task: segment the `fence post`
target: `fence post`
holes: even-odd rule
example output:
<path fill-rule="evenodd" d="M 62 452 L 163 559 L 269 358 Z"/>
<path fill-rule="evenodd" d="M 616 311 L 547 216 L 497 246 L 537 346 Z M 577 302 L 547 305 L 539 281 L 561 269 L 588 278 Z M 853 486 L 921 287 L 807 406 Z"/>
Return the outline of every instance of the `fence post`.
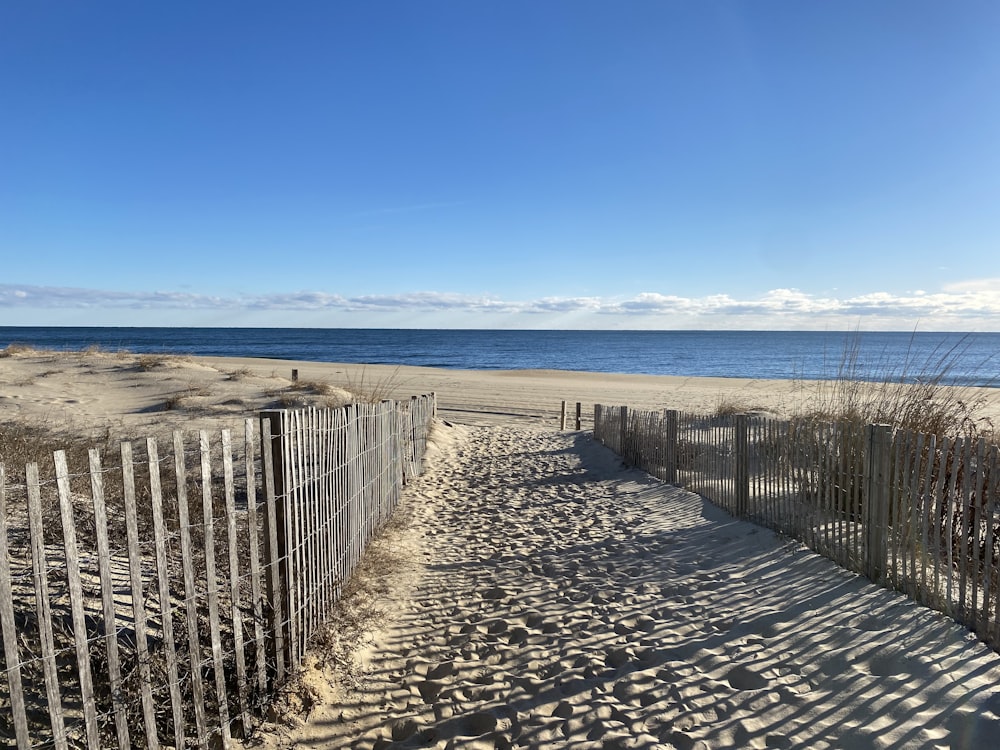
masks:
<path fill-rule="evenodd" d="M 566 430 L 567 408 L 567 404 L 566 400 L 561 400 L 561 407 L 560 430 Z"/>
<path fill-rule="evenodd" d="M 273 502 L 273 515 L 270 507 L 265 510 L 264 523 L 265 558 L 272 567 L 271 574 L 266 576 L 267 592 L 271 607 L 272 626 L 274 655 L 277 668 L 276 680 L 280 683 L 283 679 L 286 667 L 291 667 L 291 640 L 286 631 L 285 617 L 290 617 L 288 589 L 290 584 L 289 575 L 288 541 L 286 534 L 286 515 L 285 468 L 281 410 L 268 410 L 260 412 L 261 436 L 261 451 L 264 471 L 265 501 L 270 506 Z"/>
<path fill-rule="evenodd" d="M 582 406 L 581 402 L 576 402 L 576 414 L 575 429 L 579 432 L 582 428 Z"/>
<path fill-rule="evenodd" d="M 889 489 L 888 484 L 891 466 L 891 449 L 892 429 L 890 425 L 867 425 L 865 473 L 865 502 L 867 513 L 865 513 L 867 550 L 867 575 L 874 583 L 884 583 L 886 571 L 889 498 Z"/>
<path fill-rule="evenodd" d="M 662 417 L 663 425 L 663 448 L 665 476 L 665 481 L 672 483 L 677 483 L 677 449 L 678 411 L 668 409 L 663 411 Z"/>
<path fill-rule="evenodd" d="M 735 505 L 737 512 L 741 517 L 746 518 L 748 514 L 749 496 L 749 419 L 747 415 L 741 414 L 735 416 L 735 477 Z"/>
<path fill-rule="evenodd" d="M 626 455 L 627 435 L 628 425 L 628 406 L 620 406 L 620 424 L 619 447 L 619 454 L 628 466 L 628 458 Z"/>
<path fill-rule="evenodd" d="M 418 476 L 423 473 L 422 458 L 423 454 L 421 448 L 423 444 L 422 440 L 424 436 L 423 427 L 421 420 L 422 414 L 419 397 L 413 394 L 410 400 L 410 409 L 411 417 L 410 424 L 412 432 L 412 437 L 411 442 L 413 450 L 413 458 L 414 474 Z"/>

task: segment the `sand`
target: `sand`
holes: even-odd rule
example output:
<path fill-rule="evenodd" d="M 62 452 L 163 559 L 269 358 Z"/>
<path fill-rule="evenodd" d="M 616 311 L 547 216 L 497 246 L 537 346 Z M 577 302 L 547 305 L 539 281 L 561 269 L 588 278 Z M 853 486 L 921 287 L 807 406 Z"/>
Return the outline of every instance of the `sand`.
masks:
<path fill-rule="evenodd" d="M 726 398 L 777 413 L 793 402 L 803 384 L 532 372 L 475 373 L 417 368 L 365 368 L 258 360 L 190 359 L 141 367 L 131 354 L 58 355 L 34 353 L 0 359 L 0 416 L 5 422 L 42 418 L 84 429 L 112 425 L 137 431 L 239 418 L 239 410 L 277 404 L 285 393 L 319 400 L 340 398 L 339 389 L 380 389 L 381 396 L 437 391 L 443 420 L 436 428 L 426 473 L 408 488 L 398 521 L 375 546 L 377 564 L 366 570 L 340 618 L 309 659 L 298 687 L 311 695 L 302 714 L 288 713 L 245 746 L 269 748 L 547 748 L 1000 748 L 1000 658 L 954 622 L 833 565 L 795 542 L 734 519 L 691 493 L 630 470 L 585 432 L 557 431 L 559 400 L 710 410 Z M 290 382 L 292 366 L 302 381 L 326 383 L 314 393 Z M 188 393 L 192 401 L 159 408 L 173 396 Z"/>
<path fill-rule="evenodd" d="M 0 417 L 70 425 L 78 431 L 106 427 L 142 431 L 180 424 L 189 430 L 216 426 L 221 420 L 236 421 L 258 409 L 341 403 L 353 395 L 399 398 L 432 391 L 436 393 L 442 418 L 464 424 L 558 424 L 561 401 L 567 401 L 572 415 L 577 402 L 582 403 L 585 425 L 592 420 L 593 404 L 624 405 L 640 408 L 711 412 L 723 405 L 726 409 L 786 416 L 808 405 L 824 384 L 810 381 L 629 375 L 541 370 L 477 371 L 383 365 L 357 365 L 249 358 L 180 357 L 101 352 L 75 354 L 28 351 L 5 357 L 0 349 Z M 965 389 L 966 397 L 984 400 L 983 414 L 1000 424 L 1000 388 Z M 292 382 L 292 371 L 297 370 L 299 381 Z"/>

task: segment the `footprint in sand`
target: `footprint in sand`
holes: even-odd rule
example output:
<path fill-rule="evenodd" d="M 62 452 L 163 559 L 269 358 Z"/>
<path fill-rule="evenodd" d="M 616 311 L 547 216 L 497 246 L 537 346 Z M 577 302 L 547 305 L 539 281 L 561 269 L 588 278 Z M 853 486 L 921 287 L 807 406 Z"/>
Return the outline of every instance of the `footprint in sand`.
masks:
<path fill-rule="evenodd" d="M 456 674 L 457 668 L 454 661 L 446 661 L 430 667 L 426 673 L 427 679 L 442 679 Z"/>
<path fill-rule="evenodd" d="M 437 680 L 426 680 L 417 684 L 417 688 L 423 702 L 427 704 L 432 704 L 436 703 L 442 690 L 446 686 L 444 682 Z"/>
<path fill-rule="evenodd" d="M 872 616 L 867 616 L 855 619 L 847 623 L 848 627 L 867 632 L 881 632 L 889 629 L 888 625 L 883 618 Z"/>
<path fill-rule="evenodd" d="M 913 673 L 915 665 L 910 657 L 898 652 L 885 652 L 874 657 L 866 663 L 860 663 L 856 666 L 862 671 L 878 677 L 894 677 L 899 678 L 907 676 Z"/>
<path fill-rule="evenodd" d="M 615 623 L 614 632 L 620 635 L 625 635 L 639 631 L 648 633 L 653 631 L 657 627 L 657 622 L 654 618 L 647 615 L 639 615 L 634 617 L 625 618 Z"/>
<path fill-rule="evenodd" d="M 725 676 L 726 681 L 736 690 L 743 691 L 749 691 L 760 690 L 769 687 L 770 683 L 768 679 L 764 677 L 759 673 L 741 665 L 737 665 L 728 671 Z"/>

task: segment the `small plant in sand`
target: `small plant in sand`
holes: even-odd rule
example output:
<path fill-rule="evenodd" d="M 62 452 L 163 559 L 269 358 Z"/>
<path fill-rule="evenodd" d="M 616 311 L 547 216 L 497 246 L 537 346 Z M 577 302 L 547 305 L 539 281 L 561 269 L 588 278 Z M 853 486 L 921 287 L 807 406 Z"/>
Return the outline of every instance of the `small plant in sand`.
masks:
<path fill-rule="evenodd" d="M 269 396 L 275 400 L 275 407 L 287 409 L 296 409 L 314 406 L 324 408 L 336 408 L 348 403 L 350 399 L 345 397 L 343 390 L 326 381 L 305 379 L 293 381 L 282 389 L 273 389 L 268 392 Z"/>
<path fill-rule="evenodd" d="M 145 353 L 138 356 L 135 362 L 135 367 L 141 371 L 150 371 L 169 366 L 176 363 L 190 362 L 192 359 L 189 355 L 184 355 L 164 353 Z"/>
<path fill-rule="evenodd" d="M 186 389 L 170 396 L 163 402 L 162 407 L 163 411 L 170 411 L 188 408 L 191 406 L 194 399 L 210 396 L 212 394 L 203 386 L 193 383 L 188 385 Z"/>
<path fill-rule="evenodd" d="M 335 390 L 335 386 L 328 382 L 319 380 L 313 380 L 302 379 L 293 381 L 287 390 L 318 395 L 331 395 Z"/>
<path fill-rule="evenodd" d="M 136 366 L 139 371 L 150 371 L 162 366 L 171 358 L 167 355 L 161 354 L 141 354 L 136 361 Z"/>
<path fill-rule="evenodd" d="M 24 343 L 14 342 L 0 350 L 0 358 L 7 358 L 21 356 L 31 356 L 39 354 L 40 351 L 29 345 Z"/>
<path fill-rule="evenodd" d="M 254 375 L 253 371 L 247 367 L 242 367 L 232 370 L 226 373 L 226 380 L 231 381 L 241 381 L 251 377 Z"/>
<path fill-rule="evenodd" d="M 712 416 L 725 417 L 757 413 L 765 411 L 764 407 L 750 404 L 731 395 L 720 395 L 717 399 L 715 409 L 712 413 Z"/>
<path fill-rule="evenodd" d="M 345 374 L 345 381 L 344 389 L 353 396 L 355 401 L 365 403 L 377 403 L 384 400 L 391 399 L 405 384 L 399 379 L 399 367 L 395 368 L 391 373 L 379 378 L 367 378 L 367 368 L 363 366 L 357 375 L 352 375 L 349 370 Z"/>

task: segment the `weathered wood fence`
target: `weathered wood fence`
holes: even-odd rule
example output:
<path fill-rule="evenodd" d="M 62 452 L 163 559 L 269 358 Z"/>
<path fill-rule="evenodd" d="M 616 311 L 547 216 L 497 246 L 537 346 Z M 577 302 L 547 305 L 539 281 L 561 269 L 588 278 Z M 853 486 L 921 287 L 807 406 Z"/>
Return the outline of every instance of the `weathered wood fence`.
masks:
<path fill-rule="evenodd" d="M 15 477 L 0 463 L 0 623 L 6 679 L 0 680 L 0 740 L 15 748 L 222 748 L 253 729 L 277 688 L 303 656 L 310 636 L 324 621 L 370 538 L 397 505 L 404 482 L 419 473 L 435 406 L 433 394 L 402 403 L 356 404 L 339 409 L 268 412 L 246 421 L 240 441 L 224 429 L 216 436 L 201 431 L 195 444 L 179 431 L 166 446 L 153 439 L 122 443 L 119 456 L 55 452 L 50 474 L 34 463 Z"/>
<path fill-rule="evenodd" d="M 997 446 L 982 439 L 939 438 L 887 426 L 776 420 L 747 415 L 707 416 L 672 411 L 654 412 L 595 405 L 595 438 L 622 456 L 625 462 L 664 480 L 679 483 L 740 517 L 797 539 L 837 563 L 955 618 L 1000 651 L 1000 460 Z"/>

